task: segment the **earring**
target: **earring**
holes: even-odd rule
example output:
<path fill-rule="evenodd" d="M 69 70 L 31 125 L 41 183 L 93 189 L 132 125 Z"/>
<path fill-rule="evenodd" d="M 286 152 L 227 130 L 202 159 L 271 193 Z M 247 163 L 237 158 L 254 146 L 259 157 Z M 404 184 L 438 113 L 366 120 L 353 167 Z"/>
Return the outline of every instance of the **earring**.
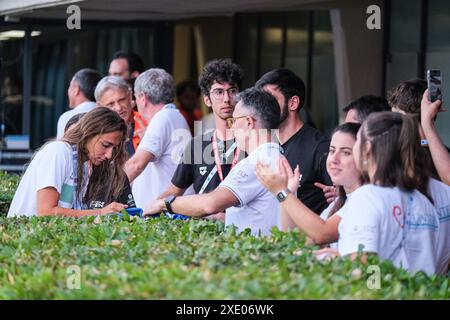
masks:
<path fill-rule="evenodd" d="M 364 160 L 362 161 L 363 167 L 365 170 L 368 166 L 368 160 Z"/>

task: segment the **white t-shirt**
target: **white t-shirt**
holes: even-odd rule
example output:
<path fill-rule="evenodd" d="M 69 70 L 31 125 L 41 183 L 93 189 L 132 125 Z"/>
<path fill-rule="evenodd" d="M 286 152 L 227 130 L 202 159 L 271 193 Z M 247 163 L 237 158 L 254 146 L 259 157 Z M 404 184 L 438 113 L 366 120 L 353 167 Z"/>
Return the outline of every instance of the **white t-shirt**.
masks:
<path fill-rule="evenodd" d="M 328 207 L 320 214 L 320 218 L 324 220 L 327 220 L 329 215 L 329 213 L 335 204 L 336 203 L 336 199 L 331 203 L 330 203 Z M 343 206 L 337 211 L 332 215 L 337 215 L 342 218 L 344 214 L 345 205 L 347 204 L 349 199 L 351 196 L 350 192 L 348 195 L 347 193 L 347 198 Z"/>
<path fill-rule="evenodd" d="M 329 218 L 329 213 L 335 204 L 336 202 L 336 200 L 335 200 L 321 213 L 320 218 L 325 221 Z M 345 211 L 345 206 L 348 202 L 349 197 L 350 199 L 351 194 L 350 192 L 347 196 L 346 202 L 344 204 L 340 209 L 333 214 L 333 216 L 336 215 L 340 217 L 342 219 L 343 216 Z M 338 243 L 339 242 L 329 243 L 329 247 L 334 249 L 338 249 Z"/>
<path fill-rule="evenodd" d="M 82 209 L 81 201 L 75 201 L 76 193 L 74 183 L 74 177 L 72 149 L 70 145 L 62 141 L 54 141 L 47 144 L 40 150 L 35 155 L 25 172 L 19 184 L 8 212 L 8 217 L 18 216 L 22 215 L 27 216 L 32 216 L 37 215 L 37 192 L 42 189 L 48 187 L 54 187 L 60 195 L 58 203 L 58 207 L 77 209 Z M 80 195 L 80 200 L 84 195 L 88 181 L 87 177 L 84 186 Z M 87 161 L 84 167 L 86 177 L 88 173 Z"/>
<path fill-rule="evenodd" d="M 95 102 L 88 101 L 80 104 L 78 106 L 71 110 L 65 112 L 59 117 L 57 125 L 57 133 L 56 138 L 61 138 L 64 134 L 64 130 L 67 123 L 74 115 L 91 111 L 96 106 Z"/>
<path fill-rule="evenodd" d="M 436 273 L 436 252 L 438 237 L 439 222 L 435 208 L 427 198 L 416 190 L 410 193 L 404 192 L 397 188 L 382 187 L 370 184 L 361 187 L 354 191 L 346 206 L 345 212 L 338 227 L 340 236 L 338 244 L 338 248 L 341 256 L 359 252 L 360 245 L 361 251 L 375 253 L 383 260 L 390 260 L 395 266 L 403 268 L 413 273 L 422 270 L 429 274 Z"/>
<path fill-rule="evenodd" d="M 445 274 L 450 262 L 450 186 L 434 179 L 430 179 L 429 186 L 429 192 L 432 198 L 439 217 L 440 224 L 439 229 L 437 260 L 436 273 L 441 274 Z"/>
<path fill-rule="evenodd" d="M 192 138 L 189 127 L 184 117 L 176 108 L 174 104 L 169 104 L 154 115 L 147 128 L 145 134 L 138 147 L 136 152 L 143 150 L 151 153 L 155 156 L 155 160 L 149 163 L 144 170 L 134 181 L 132 186 L 132 190 L 136 203 L 137 207 L 144 208 L 149 203 L 154 200 L 163 192 L 167 189 L 178 164 L 186 144 Z"/>
<path fill-rule="evenodd" d="M 274 169 L 276 169 L 277 160 L 280 155 L 280 148 L 278 144 L 274 143 L 267 143 L 261 145 L 247 156 L 247 158 L 242 160 L 232 169 L 224 180 L 219 186 L 230 190 L 236 196 L 240 203 L 239 207 L 231 207 L 226 210 L 225 225 L 235 225 L 240 233 L 247 228 L 251 229 L 252 234 L 257 235 L 261 230 L 261 235 L 270 235 L 270 229 L 277 225 L 280 229 L 279 212 L 279 202 L 257 179 L 255 170 L 257 161 L 261 160 L 267 163 Z"/>

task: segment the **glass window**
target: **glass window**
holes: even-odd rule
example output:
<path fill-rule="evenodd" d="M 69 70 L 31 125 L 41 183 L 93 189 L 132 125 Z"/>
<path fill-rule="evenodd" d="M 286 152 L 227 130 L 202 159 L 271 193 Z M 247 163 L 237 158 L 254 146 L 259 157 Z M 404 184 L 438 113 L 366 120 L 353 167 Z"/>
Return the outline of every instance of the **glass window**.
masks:
<path fill-rule="evenodd" d="M 314 13 L 314 41 L 312 75 L 311 92 L 312 96 L 310 110 L 314 123 L 323 133 L 328 134 L 338 123 L 338 116 L 334 61 L 333 42 L 330 17 L 328 11 L 320 11 Z"/>
<path fill-rule="evenodd" d="M 304 105 L 307 107 L 300 113 L 303 119 L 315 125 L 323 132 L 330 132 L 338 123 L 338 116 L 335 81 L 333 41 L 329 11 L 317 11 L 314 28 L 314 55 L 312 59 L 312 83 L 308 83 L 308 63 L 309 29 L 310 25 L 309 20 L 311 11 L 298 11 L 294 12 L 264 13 L 259 14 L 241 14 L 237 16 L 236 60 L 244 69 L 246 75 L 244 81 L 244 88 L 251 86 L 263 74 L 273 69 L 283 67 L 290 69 L 296 73 L 305 83 L 306 87 L 311 87 L 312 97 L 312 106 Z M 282 30 L 286 32 L 285 37 Z"/>
<path fill-rule="evenodd" d="M 418 57 L 420 48 L 421 4 L 421 0 L 396 0 L 391 2 L 390 23 L 390 34 L 388 59 L 386 69 L 386 91 L 399 83 L 406 80 L 418 77 Z"/>
<path fill-rule="evenodd" d="M 287 28 L 287 41 L 286 48 L 285 67 L 293 71 L 306 82 L 307 76 L 307 65 L 308 43 L 308 27 L 309 21 L 308 16 L 308 12 L 295 12 L 286 14 Z"/>
<path fill-rule="evenodd" d="M 103 76 L 107 74 L 111 57 L 117 50 L 132 50 L 141 56 L 146 67 L 154 63 L 154 46 L 151 42 L 153 38 L 148 34 L 153 34 L 153 27 L 132 28 L 86 25 L 82 30 L 75 32 L 70 32 L 64 27 L 32 25 L 32 63 L 30 109 L 30 148 L 35 149 L 42 145 L 46 140 L 55 136 L 58 118 L 64 112 L 69 110 L 67 92 L 68 85 L 74 73 L 83 68 L 92 68 L 98 70 Z M 24 25 L 21 30 L 12 30 L 5 27 L 0 30 L 0 47 L 4 63 L 1 81 L 2 85 L 0 123 L 5 123 L 4 134 L 20 134 L 24 131 L 22 127 L 23 63 L 23 36 Z"/>
<path fill-rule="evenodd" d="M 447 0 L 435 0 L 429 1 L 428 16 L 427 41 L 426 64 L 426 69 L 440 69 L 442 76 L 442 86 L 443 100 L 448 102 L 450 98 L 450 39 L 449 35 L 450 25 L 450 2 Z M 438 113 L 436 124 L 440 134 L 447 146 L 450 146 L 450 113 L 448 112 Z"/>
<path fill-rule="evenodd" d="M 261 75 L 273 69 L 280 67 L 282 59 L 281 55 L 282 53 L 282 45 L 283 37 L 282 39 L 283 27 L 283 14 L 276 13 L 272 14 L 261 14 L 261 60 L 260 71 Z"/>
<path fill-rule="evenodd" d="M 399 52 L 403 52 L 418 51 L 420 47 L 420 43 L 421 11 L 421 0 L 395 0 L 391 2 L 391 7 L 390 26 L 391 30 L 390 37 L 389 46 L 392 51 Z"/>
<path fill-rule="evenodd" d="M 23 101 L 22 94 L 22 56 L 23 36 L 17 37 L 12 37 L 8 36 L 12 30 L 6 30 L 4 29 L 0 31 L 0 50 L 2 58 L 1 83 L 0 127 L 0 143 L 6 135 L 15 135 L 22 134 L 22 105 Z"/>
<path fill-rule="evenodd" d="M 238 15 L 237 20 L 238 35 L 236 41 L 236 60 L 244 70 L 245 77 L 244 77 L 241 90 L 253 86 L 256 80 L 257 74 L 256 66 L 257 56 L 257 14 L 246 14 L 244 15 Z"/>

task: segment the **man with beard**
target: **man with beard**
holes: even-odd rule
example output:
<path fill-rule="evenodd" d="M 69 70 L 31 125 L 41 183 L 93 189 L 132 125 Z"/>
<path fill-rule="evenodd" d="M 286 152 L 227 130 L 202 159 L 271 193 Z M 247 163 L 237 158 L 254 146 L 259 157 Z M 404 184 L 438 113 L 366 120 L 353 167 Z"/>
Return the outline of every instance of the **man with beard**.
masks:
<path fill-rule="evenodd" d="M 331 186 L 331 180 L 326 170 L 326 157 L 329 147 L 329 141 L 317 130 L 304 123 L 299 114 L 299 110 L 304 106 L 305 100 L 305 86 L 302 80 L 294 73 L 287 69 L 275 69 L 265 74 L 256 82 L 255 87 L 262 89 L 272 94 L 277 100 L 281 111 L 279 135 L 279 141 L 283 148 L 284 154 L 293 169 L 299 164 L 301 175 L 300 186 L 297 192 L 297 197 L 307 206 L 319 215 L 328 205 L 320 186 Z"/>
<path fill-rule="evenodd" d="M 232 134 L 229 130 L 226 119 L 231 118 L 233 113 L 236 102 L 235 98 L 239 91 L 239 85 L 243 76 L 243 72 L 240 66 L 234 63 L 229 59 L 219 59 L 208 62 L 199 77 L 199 85 L 202 91 L 205 105 L 212 109 L 216 129 L 194 137 L 185 149 L 183 157 L 174 174 L 168 188 L 158 198 L 163 199 L 183 195 L 188 188 L 192 185 L 196 194 L 206 193 L 215 190 L 236 164 L 246 154 L 237 148 Z M 213 217 L 223 219 L 223 214 L 215 215 Z"/>

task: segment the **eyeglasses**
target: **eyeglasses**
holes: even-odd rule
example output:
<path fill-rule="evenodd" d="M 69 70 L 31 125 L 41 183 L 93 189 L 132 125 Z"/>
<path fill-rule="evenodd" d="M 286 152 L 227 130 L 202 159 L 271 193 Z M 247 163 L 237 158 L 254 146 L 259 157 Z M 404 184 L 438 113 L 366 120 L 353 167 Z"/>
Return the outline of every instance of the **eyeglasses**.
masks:
<path fill-rule="evenodd" d="M 209 92 L 215 99 L 223 99 L 225 91 L 227 92 L 229 97 L 232 98 L 233 98 L 238 94 L 239 90 L 236 88 L 233 87 L 226 90 L 225 90 L 221 88 L 217 88 Z"/>
<path fill-rule="evenodd" d="M 231 117 L 226 119 L 228 127 L 231 128 L 238 119 L 244 118 L 248 117 L 248 115 L 244 115 L 244 116 L 235 117 Z"/>

